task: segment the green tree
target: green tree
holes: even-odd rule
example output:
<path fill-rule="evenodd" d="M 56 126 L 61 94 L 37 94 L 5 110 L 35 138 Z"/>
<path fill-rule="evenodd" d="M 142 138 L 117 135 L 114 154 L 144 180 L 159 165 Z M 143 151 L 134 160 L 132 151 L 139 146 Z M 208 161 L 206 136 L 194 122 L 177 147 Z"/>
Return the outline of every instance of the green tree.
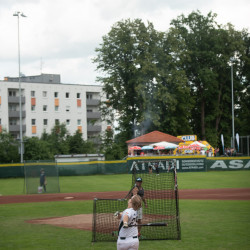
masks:
<path fill-rule="evenodd" d="M 188 60 L 189 56 L 186 50 L 185 43 L 179 39 L 179 32 L 174 29 L 171 29 L 167 32 L 162 34 L 158 47 L 159 47 L 157 55 L 158 61 L 156 81 L 157 81 L 157 93 L 155 96 L 155 101 L 159 108 L 158 112 L 160 116 L 159 124 L 155 129 L 175 135 L 190 133 L 192 133 L 192 128 L 190 124 L 192 107 L 194 106 L 194 101 L 191 97 L 187 79 L 185 71 L 182 67 L 181 63 L 183 59 Z"/>
<path fill-rule="evenodd" d="M 242 32 L 244 43 L 245 41 L 245 53 L 242 54 L 242 57 L 240 61 L 240 66 L 241 71 L 236 67 L 237 71 L 237 75 L 239 78 L 243 86 L 243 88 L 239 95 L 239 100 L 235 110 L 235 117 L 236 115 L 235 122 L 236 132 L 238 132 L 240 136 L 243 136 L 250 135 L 250 125 L 249 127 L 250 121 L 249 111 L 250 109 L 250 72 L 250 38 L 249 34 L 247 30 L 243 30 Z"/>
<path fill-rule="evenodd" d="M 106 161 L 107 160 L 119 160 L 123 158 L 127 155 L 127 150 L 125 151 L 121 144 L 120 142 L 116 141 L 115 143 L 113 130 L 109 129 L 107 129 L 102 139 L 102 146 L 101 150 L 104 152 Z M 125 154 L 124 151 L 126 152 Z"/>
<path fill-rule="evenodd" d="M 233 26 L 229 24 L 224 27 L 215 22 L 216 15 L 210 12 L 207 16 L 203 16 L 199 11 L 190 13 L 186 18 L 183 14 L 171 22 L 172 26 L 179 32 L 179 39 L 185 42 L 187 51 L 189 57 L 183 59 L 183 69 L 185 69 L 191 91 L 191 97 L 195 100 L 197 105 L 192 110 L 192 120 L 193 131 L 202 139 L 206 139 L 214 146 L 218 145 L 219 136 L 222 132 L 228 141 L 231 128 L 231 89 L 230 58 L 234 55 L 239 62 L 245 48 L 242 37 L 242 33 L 234 30 Z M 235 99 L 239 101 L 239 94 L 242 90 L 242 85 L 239 78 L 235 78 Z M 236 101 L 236 105 L 240 104 Z"/>
<path fill-rule="evenodd" d="M 104 115 L 108 115 L 112 110 L 119 114 L 119 129 L 120 137 L 124 142 L 133 137 L 135 128 L 144 133 L 157 129 L 166 132 L 178 133 L 185 130 L 190 130 L 189 122 L 190 106 L 191 100 L 186 96 L 190 94 L 185 75 L 185 71 L 181 70 L 178 63 L 182 54 L 183 49 L 182 42 L 176 39 L 176 33 L 173 31 L 167 35 L 154 29 L 153 24 L 148 22 L 146 26 L 139 18 L 133 21 L 129 20 L 122 21 L 115 24 L 107 35 L 103 37 L 103 42 L 100 48 L 96 48 L 97 56 L 94 61 L 97 65 L 97 69 L 101 71 L 104 76 L 97 78 L 103 85 L 108 97 L 108 101 L 102 104 L 102 111 Z M 186 100 L 185 104 L 181 103 L 180 100 Z"/>
<path fill-rule="evenodd" d="M 25 138 L 25 150 L 24 159 L 27 160 L 52 160 L 54 159 L 54 155 L 52 153 L 50 149 L 50 146 L 48 142 L 40 139 L 37 137 L 33 137 L 29 138 Z"/>
<path fill-rule="evenodd" d="M 84 141 L 83 137 L 82 139 L 82 134 L 78 129 L 73 136 L 68 136 L 68 137 L 69 153 L 72 154 L 83 154 L 92 153 L 96 153 L 96 150 L 94 145 L 93 142 L 89 141 Z"/>
<path fill-rule="evenodd" d="M 69 147 L 67 138 L 69 135 L 65 124 L 63 123 L 64 124 L 57 123 L 59 124 L 55 124 L 51 131 L 51 134 L 47 135 L 45 134 L 41 137 L 46 138 L 46 139 L 49 144 L 51 148 L 50 149 L 53 155 L 62 154 L 69 154 Z"/>
<path fill-rule="evenodd" d="M 0 163 L 10 163 L 14 162 L 15 163 L 20 161 L 20 157 L 18 153 L 18 142 L 13 139 L 10 133 L 9 133 L 4 130 L 0 133 Z"/>

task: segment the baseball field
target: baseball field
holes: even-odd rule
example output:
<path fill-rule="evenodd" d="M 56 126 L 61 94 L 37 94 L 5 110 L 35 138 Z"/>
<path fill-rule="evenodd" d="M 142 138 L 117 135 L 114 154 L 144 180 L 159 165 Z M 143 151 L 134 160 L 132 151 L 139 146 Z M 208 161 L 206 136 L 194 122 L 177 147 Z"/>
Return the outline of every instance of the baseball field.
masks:
<path fill-rule="evenodd" d="M 96 195 L 117 195 L 125 193 L 129 190 L 131 183 L 131 175 L 121 174 L 123 175 L 104 175 L 86 176 L 60 177 L 60 184 L 61 194 L 23 195 L 24 183 L 23 178 L 0 179 L 0 249 L 116 249 L 116 242 L 91 242 L 91 231 L 80 228 L 68 228 L 61 223 L 60 225 L 29 223 L 35 220 L 84 215 L 91 217 L 93 205 L 92 197 Z M 180 203 L 181 241 L 140 241 L 140 249 L 240 249 L 250 249 L 250 171 L 241 171 L 228 171 L 181 173 L 177 174 L 180 194 Z M 34 197 L 41 197 L 40 201 Z"/>

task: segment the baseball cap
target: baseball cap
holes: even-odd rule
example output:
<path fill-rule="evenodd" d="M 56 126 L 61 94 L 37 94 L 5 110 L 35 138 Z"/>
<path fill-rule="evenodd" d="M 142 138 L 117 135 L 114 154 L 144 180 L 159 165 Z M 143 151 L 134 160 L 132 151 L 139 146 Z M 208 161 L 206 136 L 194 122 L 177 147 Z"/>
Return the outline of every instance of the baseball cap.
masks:
<path fill-rule="evenodd" d="M 136 182 L 142 182 L 142 178 L 138 177 L 136 180 Z"/>

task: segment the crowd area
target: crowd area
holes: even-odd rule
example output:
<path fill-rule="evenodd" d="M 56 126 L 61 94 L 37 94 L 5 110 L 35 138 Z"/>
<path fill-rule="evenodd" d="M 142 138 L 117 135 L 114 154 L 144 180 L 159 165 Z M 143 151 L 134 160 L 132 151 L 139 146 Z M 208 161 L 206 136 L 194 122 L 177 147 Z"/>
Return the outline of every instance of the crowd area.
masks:
<path fill-rule="evenodd" d="M 237 151 L 233 148 L 225 148 L 224 152 L 220 152 L 220 148 L 214 148 L 210 147 L 210 148 L 190 149 L 180 149 L 178 148 L 174 149 L 154 150 L 155 149 L 147 150 L 137 150 L 129 151 L 128 155 L 129 157 L 136 156 L 174 156 L 193 155 L 204 155 L 208 157 L 217 157 L 221 156 L 228 157 L 236 156 L 237 155 Z"/>

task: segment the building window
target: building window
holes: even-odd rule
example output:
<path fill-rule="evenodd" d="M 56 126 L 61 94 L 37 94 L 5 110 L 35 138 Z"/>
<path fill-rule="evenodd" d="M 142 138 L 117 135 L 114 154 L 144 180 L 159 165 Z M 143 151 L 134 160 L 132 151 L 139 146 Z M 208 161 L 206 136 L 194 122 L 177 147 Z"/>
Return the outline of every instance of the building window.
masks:
<path fill-rule="evenodd" d="M 9 110 L 12 111 L 17 111 L 18 109 L 17 110 L 18 105 L 14 104 L 9 104 Z"/>
<path fill-rule="evenodd" d="M 66 112 L 70 112 L 70 106 L 66 106 Z"/>
<path fill-rule="evenodd" d="M 36 106 L 35 105 L 31 105 L 31 111 L 35 111 Z"/>
<path fill-rule="evenodd" d="M 77 93 L 77 99 L 79 99 L 81 95 L 79 94 L 81 93 Z"/>
<path fill-rule="evenodd" d="M 32 119 L 31 122 L 31 123 L 33 126 L 36 125 L 36 119 Z"/>
<path fill-rule="evenodd" d="M 16 96 L 16 91 L 14 91 L 10 90 L 9 92 L 9 96 Z"/>
<path fill-rule="evenodd" d="M 10 119 L 9 121 L 10 125 L 17 125 L 17 119 L 13 118 L 15 119 Z"/>
<path fill-rule="evenodd" d="M 87 94 L 87 99 L 90 100 L 92 99 L 92 94 Z"/>
<path fill-rule="evenodd" d="M 43 91 L 43 97 L 47 97 L 47 91 Z"/>
<path fill-rule="evenodd" d="M 31 91 L 31 97 L 35 97 L 35 91 Z"/>
<path fill-rule="evenodd" d="M 69 92 L 66 92 L 66 93 L 65 97 L 68 98 L 69 98 L 70 95 Z"/>
<path fill-rule="evenodd" d="M 46 126 L 48 125 L 48 119 L 43 119 L 43 125 Z"/>
<path fill-rule="evenodd" d="M 93 112 L 93 110 L 91 109 L 87 109 L 87 112 Z"/>
<path fill-rule="evenodd" d="M 47 105 L 43 105 L 43 111 L 47 111 Z"/>
<path fill-rule="evenodd" d="M 36 99 L 37 98 L 33 97 L 31 99 L 31 105 L 36 105 Z"/>
<path fill-rule="evenodd" d="M 66 121 L 66 125 L 70 125 L 70 119 L 67 119 Z"/>
<path fill-rule="evenodd" d="M 58 96 L 58 92 L 54 92 L 54 97 L 57 98 Z"/>
<path fill-rule="evenodd" d="M 59 119 L 55 119 L 55 125 L 59 125 Z"/>
<path fill-rule="evenodd" d="M 55 106 L 55 111 L 59 111 L 59 106 Z"/>
<path fill-rule="evenodd" d="M 79 119 L 78 118 L 77 123 L 78 126 L 81 125 L 81 119 Z"/>
<path fill-rule="evenodd" d="M 81 106 L 81 99 L 77 99 L 77 107 L 80 108 Z"/>
<path fill-rule="evenodd" d="M 32 134 L 36 134 L 37 133 L 37 129 L 36 126 L 32 126 Z"/>

